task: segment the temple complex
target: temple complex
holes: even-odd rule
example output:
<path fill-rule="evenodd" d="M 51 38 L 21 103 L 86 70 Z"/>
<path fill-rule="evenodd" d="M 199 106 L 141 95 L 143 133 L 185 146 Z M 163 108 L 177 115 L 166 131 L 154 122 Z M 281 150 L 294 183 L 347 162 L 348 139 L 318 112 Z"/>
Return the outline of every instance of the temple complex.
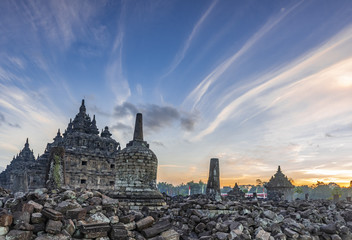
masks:
<path fill-rule="evenodd" d="M 28 191 L 28 175 L 27 171 L 31 168 L 31 166 L 35 164 L 35 158 L 33 152 L 29 147 L 28 137 L 24 146 L 24 147 L 16 157 L 14 156 L 11 162 L 4 171 L 0 174 L 0 178 L 1 186 L 7 189 L 14 191 L 18 190 L 19 191 Z"/>
<path fill-rule="evenodd" d="M 293 199 L 293 190 L 294 186 L 282 172 L 280 166 L 278 166 L 278 169 L 274 176 L 272 176 L 269 182 L 265 184 L 265 188 L 267 189 L 268 195 L 268 199 L 273 200 L 283 200 L 292 201 Z"/>
<path fill-rule="evenodd" d="M 111 137 L 108 127 L 101 131 L 100 135 L 96 124 L 95 115 L 92 120 L 87 113 L 84 100 L 83 99 L 79 111 L 72 122 L 71 119 L 63 135 L 59 129 L 52 143 L 48 143 L 44 153 L 36 159 L 29 147 L 28 139 L 22 151 L 12 161 L 0 175 L 0 186 L 15 191 L 25 191 L 32 189 L 43 187 L 58 187 L 66 185 L 72 188 L 83 188 L 105 190 L 111 190 L 115 188 L 116 168 L 116 162 L 118 154 L 120 151 L 120 144 Z M 54 159 L 60 157 L 59 162 Z M 57 180 L 53 181 L 55 175 Z"/>

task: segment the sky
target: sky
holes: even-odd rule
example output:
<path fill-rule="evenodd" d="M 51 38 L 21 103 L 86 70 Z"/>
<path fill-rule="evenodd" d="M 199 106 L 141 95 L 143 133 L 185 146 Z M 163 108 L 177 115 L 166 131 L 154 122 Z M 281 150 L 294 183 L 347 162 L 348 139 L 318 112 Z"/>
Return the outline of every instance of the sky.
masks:
<path fill-rule="evenodd" d="M 142 111 L 144 122 L 144 137 L 158 157 L 158 180 L 176 184 L 202 180 L 207 182 L 210 158 L 219 158 L 221 185 L 254 184 L 257 178 L 267 182 L 280 165 L 283 172 L 298 185 L 315 183 L 321 181 L 348 185 L 352 177 L 352 2 L 348 0 L 283 1 L 275 0 L 218 1 L 198 0 L 108 1 L 2 0 L 0 4 L 0 166 L 5 167 L 22 148 L 27 137 L 35 155 L 43 153 L 47 143 L 52 141 L 58 129 L 65 130 L 69 121 L 78 111 L 82 98 L 86 101 L 87 113 L 96 116 L 98 129 L 109 126 L 114 138 L 124 147 L 132 138 L 135 114 Z"/>

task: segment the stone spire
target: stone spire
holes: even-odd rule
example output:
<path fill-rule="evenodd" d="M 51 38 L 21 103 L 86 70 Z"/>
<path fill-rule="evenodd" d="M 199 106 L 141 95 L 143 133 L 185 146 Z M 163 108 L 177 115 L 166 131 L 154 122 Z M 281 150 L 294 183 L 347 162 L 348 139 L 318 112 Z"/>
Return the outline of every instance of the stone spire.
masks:
<path fill-rule="evenodd" d="M 25 149 L 29 149 L 29 142 L 27 137 L 25 145 Z"/>
<path fill-rule="evenodd" d="M 137 113 L 136 118 L 134 133 L 133 140 L 131 141 L 126 145 L 127 147 L 132 146 L 141 145 L 139 146 L 144 146 L 149 148 L 149 144 L 147 144 L 147 142 L 143 140 L 143 120 L 142 115 L 141 113 Z"/>
<path fill-rule="evenodd" d="M 54 142 L 61 140 L 62 138 L 60 131 L 60 130 L 59 128 L 56 136 L 53 140 L 56 141 Z"/>
<path fill-rule="evenodd" d="M 219 163 L 219 159 L 217 158 L 211 158 L 210 163 L 209 172 L 209 176 L 207 185 L 206 194 L 211 197 L 216 199 L 217 200 L 221 200 L 220 187 L 220 180 Z"/>
<path fill-rule="evenodd" d="M 98 135 L 96 134 L 99 134 L 99 131 L 96 125 L 95 115 L 93 115 L 93 119 L 90 126 L 90 133 Z"/>
<path fill-rule="evenodd" d="M 143 122 L 142 115 L 141 113 L 137 113 L 136 118 L 134 133 L 133 140 L 136 141 L 143 141 Z"/>
<path fill-rule="evenodd" d="M 82 114 L 86 114 L 85 100 L 83 98 L 82 101 L 79 112 Z"/>

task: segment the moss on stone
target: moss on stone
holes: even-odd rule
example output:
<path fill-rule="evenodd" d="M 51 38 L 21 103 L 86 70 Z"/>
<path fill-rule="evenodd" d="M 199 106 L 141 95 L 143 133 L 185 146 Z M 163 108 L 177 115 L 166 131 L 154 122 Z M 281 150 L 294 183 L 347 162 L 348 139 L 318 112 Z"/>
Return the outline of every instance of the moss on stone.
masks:
<path fill-rule="evenodd" d="M 61 187 L 61 176 L 60 172 L 61 168 L 60 164 L 61 162 L 61 158 L 57 155 L 55 153 L 54 158 L 53 175 L 53 177 L 55 184 L 57 187 Z"/>

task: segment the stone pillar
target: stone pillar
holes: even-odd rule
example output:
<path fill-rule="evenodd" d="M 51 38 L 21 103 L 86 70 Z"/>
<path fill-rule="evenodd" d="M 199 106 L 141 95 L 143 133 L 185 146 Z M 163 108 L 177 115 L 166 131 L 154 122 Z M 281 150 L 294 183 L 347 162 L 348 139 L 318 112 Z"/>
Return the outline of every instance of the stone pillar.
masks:
<path fill-rule="evenodd" d="M 136 118 L 134 133 L 133 140 L 142 141 L 143 141 L 143 126 L 142 115 L 141 113 L 137 113 Z"/>
<path fill-rule="evenodd" d="M 217 158 L 212 158 L 210 161 L 209 176 L 207 185 L 206 194 L 211 197 L 215 197 L 216 200 L 221 200 L 220 187 L 220 180 L 219 163 L 219 159 Z"/>

